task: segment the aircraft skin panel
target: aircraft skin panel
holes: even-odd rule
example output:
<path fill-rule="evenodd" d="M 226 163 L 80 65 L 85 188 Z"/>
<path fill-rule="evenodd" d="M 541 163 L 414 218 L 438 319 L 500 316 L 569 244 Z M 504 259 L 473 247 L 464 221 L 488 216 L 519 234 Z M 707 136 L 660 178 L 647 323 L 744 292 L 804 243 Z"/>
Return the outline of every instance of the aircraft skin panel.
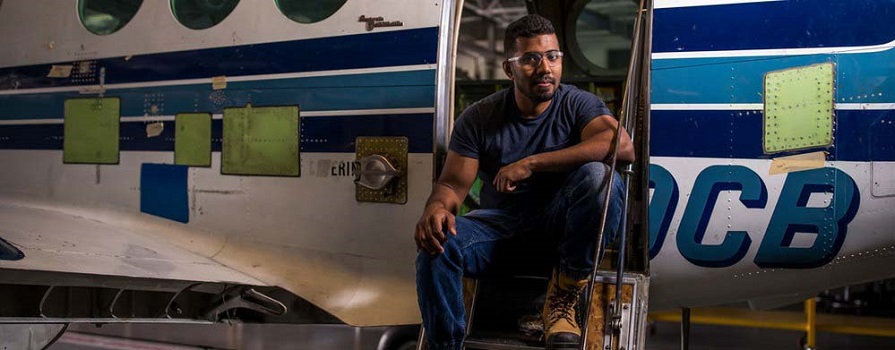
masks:
<path fill-rule="evenodd" d="M 259 103 L 293 103 L 304 100 L 302 111 L 344 109 L 355 109 L 354 105 L 365 104 L 367 109 L 421 106 L 420 97 L 401 94 L 397 96 L 416 97 L 407 101 L 386 98 L 397 88 L 419 88 L 433 85 L 434 69 L 431 65 L 410 65 L 383 67 L 309 72 L 289 74 L 265 74 L 232 76 L 226 77 L 228 98 L 233 99 L 248 92 L 254 92 L 252 101 Z M 63 99 L 82 97 L 83 86 L 38 87 L 27 89 L 13 89 L 17 81 L 11 81 L 0 84 L 6 86 L 7 90 L 0 89 L 0 99 L 11 107 L 0 115 L 0 120 L 15 120 L 41 118 L 49 118 L 59 113 L 57 108 Z M 119 95 L 141 97 L 161 95 L 175 99 L 169 108 L 175 109 L 185 102 L 176 99 L 192 99 L 187 106 L 191 108 L 221 108 L 206 101 L 196 101 L 196 95 L 208 95 L 212 89 L 212 77 L 202 79 L 181 79 L 104 85 L 105 90 Z M 358 96 L 358 101 L 344 101 L 335 107 L 332 100 L 317 101 L 314 89 L 325 88 L 330 96 L 345 93 L 365 92 L 365 96 Z M 142 115 L 147 113 L 143 104 L 129 104 L 125 101 L 123 115 Z M 282 96 L 281 90 L 293 90 L 298 96 Z M 376 104 L 374 96 L 383 100 Z M 431 106 L 430 98 L 426 101 Z"/>
<path fill-rule="evenodd" d="M 654 0 L 654 9 L 690 7 L 705 6 L 733 5 L 737 4 L 775 1 L 784 1 L 782 0 Z"/>
<path fill-rule="evenodd" d="M 403 67 L 411 68 L 434 64 L 435 59 L 437 27 L 431 27 L 387 32 L 374 32 L 363 34 L 260 44 L 235 45 L 217 48 L 212 47 L 193 50 L 149 54 L 125 58 L 118 57 L 78 60 L 61 59 L 47 64 L 33 64 L 0 68 L 0 76 L 12 77 L 0 82 L 0 90 L 14 89 L 23 92 L 60 91 L 62 87 L 69 87 L 68 91 L 80 91 L 71 87 L 103 84 L 108 89 L 126 88 L 144 86 L 157 86 L 168 81 L 191 83 L 201 82 L 209 85 L 211 77 L 226 77 L 233 81 L 281 79 L 370 72 L 374 70 L 395 71 Z M 48 74 L 54 67 L 72 67 L 69 76 Z M 373 79 L 365 83 L 360 81 L 351 83 L 369 86 Z M 105 72 L 100 83 L 101 70 Z M 309 78 L 306 82 L 317 83 Z"/>
<path fill-rule="evenodd" d="M 243 276 L 242 283 L 281 286 L 352 325 L 381 325 L 419 322 L 413 279 L 416 250 L 411 231 L 431 188 L 435 129 L 437 48 L 444 1 L 411 5 L 398 1 L 349 1 L 332 16 L 314 24 L 295 23 L 281 13 L 273 0 L 242 0 L 228 17 L 214 27 L 202 30 L 187 29 L 172 16 L 168 1 L 145 1 L 133 19 L 118 32 L 101 36 L 91 34 L 81 25 L 76 6 L 59 6 L 55 1 L 5 1 L 0 11 L 0 31 L 17 34 L 0 37 L 0 45 L 11 54 L 0 57 L 0 193 L 0 203 L 25 210 L 76 213 L 90 223 L 114 221 L 109 231 L 124 231 L 122 242 L 133 240 L 172 261 L 195 261 Z M 221 175 L 223 109 L 247 106 L 299 106 L 300 177 Z M 187 168 L 185 188 L 185 197 L 186 224 L 140 212 L 144 186 L 141 170 L 145 164 L 162 164 L 158 169 L 172 168 L 177 113 L 211 113 L 211 166 Z M 63 164 L 64 101 L 99 95 L 121 99 L 119 163 L 113 165 Z M 355 140 L 361 136 L 408 137 L 408 198 L 406 204 L 360 203 L 355 199 Z M 109 261 L 105 265 L 76 261 L 71 265 L 45 266 L 52 258 L 41 255 L 56 248 L 26 251 L 16 268 L 103 274 L 124 263 Z M 123 270 L 119 273 L 158 278 L 178 278 L 190 274 L 188 270 L 167 271 L 146 267 L 146 272 Z M 80 255 L 112 259 L 122 248 L 111 244 Z M 77 232 L 89 228 L 79 221 L 55 226 L 59 239 L 66 241 L 66 226 Z M 27 237 L 7 237 L 0 228 L 0 236 L 17 246 L 37 246 Z M 47 77 L 60 66 L 73 69 L 70 77 Z M 361 17 L 380 17 L 388 26 L 370 27 Z M 33 27 L 26 18 L 42 18 L 53 25 Z M 26 219 L 21 225 L 38 225 Z"/>
<path fill-rule="evenodd" d="M 651 73 L 651 200 L 650 205 L 651 309 L 699 306 L 750 300 L 783 300 L 792 295 L 811 295 L 826 289 L 895 276 L 890 264 L 895 263 L 895 198 L 886 190 L 895 159 L 891 142 L 895 135 L 892 114 L 895 109 L 891 62 L 895 57 L 895 34 L 885 15 L 895 9 L 895 1 L 739 1 L 711 0 L 691 2 L 656 0 Z M 766 139 L 777 130 L 777 122 L 797 124 L 800 130 L 832 131 L 830 139 L 805 148 L 798 137 L 772 145 Z M 784 84 L 769 85 L 768 74 L 822 66 L 832 67 L 832 75 L 788 75 Z M 811 159 L 793 167 L 788 158 Z M 743 21 L 764 23 L 760 26 L 742 25 Z M 781 106 L 765 106 L 770 99 Z M 804 138 L 815 137 L 804 131 Z"/>
<path fill-rule="evenodd" d="M 187 227 L 197 230 L 207 230 L 221 236 L 246 236 L 256 240 L 378 258 L 394 258 L 397 251 L 407 251 L 405 260 L 411 263 L 417 250 L 404 227 L 413 227 L 416 219 L 416 208 L 399 205 L 373 205 L 355 201 L 352 163 L 355 155 L 348 153 L 308 153 L 302 155 L 301 177 L 220 176 L 220 154 L 215 151 L 210 168 L 190 168 L 188 178 L 190 221 Z M 122 152 L 119 165 L 97 165 L 61 164 L 61 153 L 57 151 L 18 151 L 0 150 L 0 159 L 6 164 L 20 164 L 0 173 L 0 193 L 12 203 L 28 199 L 60 205 L 115 211 L 126 217 L 140 212 L 140 163 L 170 164 L 173 154 L 160 152 Z M 408 202 L 425 202 L 428 194 L 428 184 L 431 174 L 425 171 L 410 172 Z M 410 154 L 409 163 L 413 169 L 429 169 L 431 164 L 430 154 Z M 39 183 L 29 179 L 28 174 L 45 174 Z M 296 200 L 307 197 L 328 199 L 324 201 Z M 345 220 L 345 212 L 351 212 L 352 220 Z M 336 235 L 331 232 L 347 232 Z M 383 217 L 392 218 L 382 222 Z"/>
<path fill-rule="evenodd" d="M 194 30 L 181 25 L 172 14 L 168 1 L 145 1 L 133 19 L 118 32 L 103 36 L 91 35 L 81 23 L 75 3 L 61 3 L 56 0 L 5 0 L 0 15 L 0 32 L 17 34 L 0 37 L 0 46 L 10 54 L 0 57 L 0 67 L 9 67 L 102 58 L 137 56 L 149 53 L 170 52 L 261 43 L 267 43 L 345 35 L 383 32 L 439 26 L 442 2 L 437 1 L 412 7 L 403 1 L 348 1 L 333 15 L 317 23 L 305 24 L 292 21 L 280 12 L 275 2 L 266 0 L 243 0 L 219 25 L 203 30 Z M 401 21 L 404 25 L 392 27 L 378 27 L 368 32 L 366 22 L 359 21 L 360 16 L 383 17 L 383 21 Z M 33 21 L 38 18 L 54 25 L 54 31 L 21 29 L 34 28 Z M 350 58 L 359 61 L 369 56 Z M 370 51 L 369 55 L 383 54 Z"/>
<path fill-rule="evenodd" d="M 895 29 L 889 23 L 889 15 L 895 11 L 895 1 L 889 0 L 870 1 L 776 1 L 727 3 L 723 6 L 705 6 L 656 9 L 654 20 L 653 53 L 783 49 L 794 48 L 847 47 L 872 46 L 889 43 L 895 40 Z M 861 18 L 859 22 L 843 20 L 828 20 L 833 18 Z M 755 20 L 760 20 L 762 25 L 755 25 Z M 679 18 L 688 18 L 684 22 Z"/>
<path fill-rule="evenodd" d="M 843 55 L 818 54 L 778 57 L 771 56 L 733 57 L 656 60 L 653 73 L 652 104 L 711 104 L 728 103 L 741 104 L 762 103 L 762 96 L 753 92 L 762 90 L 764 73 L 791 68 L 829 62 L 834 62 L 837 82 L 836 104 L 852 104 L 856 103 L 875 104 L 892 103 L 890 95 L 895 94 L 895 84 L 886 79 L 891 72 L 888 63 L 895 59 L 895 44 L 883 51 L 868 53 L 849 53 L 846 48 Z M 852 75 L 855 70 L 861 70 L 861 75 Z M 732 95 L 738 97 L 734 100 L 730 99 Z M 866 88 L 872 88 L 872 94 Z M 723 90 L 716 89 L 722 85 Z"/>
<path fill-rule="evenodd" d="M 194 252 L 184 249 L 157 236 L 147 227 L 159 225 L 146 223 L 123 225 L 121 220 L 106 220 L 102 217 L 85 217 L 76 211 L 70 212 L 62 208 L 45 208 L 15 205 L 12 201 L 4 201 L 0 205 L 0 222 L 4 223 L 0 236 L 23 252 L 26 258 L 13 261 L 0 261 L 0 268 L 105 275 L 174 280 L 235 283 L 253 285 L 267 285 L 261 281 Z M 161 221 L 143 216 L 131 220 L 148 221 Z M 218 240 L 217 245 L 222 246 L 224 241 Z M 213 243 L 206 240 L 205 244 Z"/>
<path fill-rule="evenodd" d="M 708 305 L 802 292 L 815 293 L 835 286 L 852 284 L 893 277 L 895 273 L 890 267 L 895 261 L 895 238 L 889 229 L 895 226 L 895 197 L 872 197 L 871 166 L 870 162 L 826 162 L 826 169 L 838 168 L 858 186 L 852 201 L 861 208 L 846 224 L 848 230 L 822 231 L 820 236 L 804 228 L 804 233 L 796 233 L 787 247 L 793 249 L 816 247 L 817 251 L 796 253 L 782 249 L 774 249 L 766 242 L 778 242 L 783 234 L 779 226 L 770 225 L 772 221 L 812 222 L 799 217 L 804 214 L 789 203 L 780 203 L 781 192 L 793 174 L 768 175 L 772 161 L 717 158 L 652 157 L 653 167 L 660 167 L 671 174 L 673 178 L 653 177 L 659 182 L 653 192 L 651 206 L 673 211 L 668 228 L 657 234 L 661 236 L 652 248 L 658 252 L 651 260 L 651 308 L 656 309 Z M 714 181 L 727 181 L 747 184 L 750 180 L 759 180 L 767 195 L 765 205 L 749 208 L 741 202 L 742 190 L 724 190 L 719 193 L 715 202 L 704 206 L 688 206 L 698 188 L 712 187 Z M 697 247 L 717 247 L 739 241 L 730 236 L 728 231 L 745 231 L 749 239 L 733 262 L 727 255 L 700 256 Z M 699 242 L 682 244 L 680 240 L 682 222 L 691 221 L 694 216 L 698 218 L 709 216 L 704 235 Z M 810 208 L 830 207 L 839 187 L 835 187 L 834 193 L 814 193 L 805 205 Z M 744 167 L 745 171 L 714 180 L 706 175 L 708 167 Z M 657 194 L 672 186 L 677 186 L 679 196 L 675 202 L 657 201 Z M 767 267 L 781 257 L 785 257 L 785 263 Z M 827 219 L 815 223 L 827 227 Z M 660 220 L 657 215 L 651 213 L 651 220 Z M 837 240 L 842 240 L 838 247 L 833 243 Z M 810 264 L 810 269 L 799 264 Z"/>
<path fill-rule="evenodd" d="M 189 168 L 189 224 L 183 225 L 140 213 L 140 163 L 170 163 L 174 154 L 165 152 L 122 152 L 119 165 L 95 165 L 61 164 L 61 152 L 45 150 L 0 150 L 0 163 L 17 165 L 0 174 L 0 193 L 5 193 L 1 203 L 21 203 L 22 207 L 75 208 L 89 218 L 98 211 L 123 222 L 116 230 L 120 230 L 123 241 L 155 238 L 175 242 L 168 249 L 191 251 L 209 263 L 220 264 L 251 277 L 253 284 L 276 285 L 299 295 L 352 325 L 410 324 L 418 321 L 414 275 L 416 248 L 407 227 L 413 227 L 418 214 L 416 204 L 423 206 L 430 188 L 432 162 L 429 153 L 411 153 L 408 205 L 386 205 L 356 202 L 351 164 L 355 157 L 350 153 L 302 153 L 301 177 L 220 176 L 220 154 L 214 151 L 211 168 Z M 62 255 L 53 271 L 98 273 L 115 271 L 96 270 L 78 263 L 65 264 Z M 41 255 L 33 255 L 24 249 L 26 257 L 15 265 L 23 269 L 44 269 Z M 177 278 L 192 275 L 187 271 L 170 271 L 167 277 L 160 270 L 155 278 Z M 59 225 L 47 235 L 68 236 L 58 232 L 78 225 L 68 223 Z M 16 246 L 25 246 L 20 237 L 3 235 L 0 230 L 0 236 Z M 82 240 L 67 239 L 80 246 L 100 237 L 93 235 Z M 145 227 L 147 221 L 164 221 L 164 228 Z M 161 254 L 169 251 L 163 247 L 151 246 Z M 45 174 L 38 182 L 29 174 Z M 108 262 L 104 266 L 110 268 L 120 264 Z M 99 253 L 111 251 L 98 246 Z M 305 198 L 327 198 L 312 201 Z"/>
<path fill-rule="evenodd" d="M 652 133 L 652 142 L 663 146 L 654 148 L 652 155 L 662 157 L 732 158 L 737 159 L 767 159 L 773 157 L 764 153 L 761 136 L 764 120 L 762 110 L 745 109 L 721 110 L 679 110 L 653 110 L 651 114 L 652 124 L 656 129 L 662 131 Z M 882 140 L 895 136 L 895 127 L 888 126 L 895 108 L 886 105 L 886 109 L 860 109 L 854 110 L 836 109 L 836 148 L 828 148 L 830 160 L 857 162 L 888 162 L 895 161 L 895 149 L 888 147 L 880 147 Z M 678 136 L 683 133 L 699 133 L 700 137 L 682 142 Z M 712 132 L 730 127 L 730 132 L 720 133 Z M 872 140 L 867 133 L 872 129 L 876 134 Z"/>
<path fill-rule="evenodd" d="M 219 159 L 213 156 L 211 168 L 191 169 L 191 182 L 198 184 L 190 194 L 190 201 L 196 205 L 191 214 L 191 224 L 218 232 L 265 242 L 385 260 L 397 265 L 414 266 L 416 247 L 407 228 L 415 225 L 419 209 L 410 203 L 424 204 L 431 189 L 431 170 L 431 154 L 410 153 L 408 161 L 412 170 L 409 175 L 408 205 L 386 205 L 356 202 L 355 187 L 351 164 L 355 157 L 347 153 L 304 153 L 302 157 L 301 178 L 275 178 L 219 176 Z M 326 198 L 326 200 L 295 200 L 298 198 Z"/>
<path fill-rule="evenodd" d="M 387 133 L 391 136 L 404 136 L 409 138 L 409 151 L 415 153 L 426 153 L 432 150 L 432 135 L 429 129 L 433 121 L 434 114 L 424 109 L 410 108 L 399 109 L 384 109 L 381 113 L 369 114 L 355 113 L 349 110 L 343 115 L 338 115 L 339 111 L 320 111 L 330 115 L 306 118 L 302 118 L 300 143 L 303 151 L 309 153 L 354 151 L 354 144 L 356 137 L 379 133 Z M 63 150 L 63 119 L 30 119 L 26 120 L 0 121 L 0 137 L 4 142 L 0 143 L 0 149 L 40 150 Z M 153 117 L 123 117 L 120 122 L 120 139 L 119 146 L 121 151 L 175 151 L 174 141 L 176 124 L 173 116 L 155 116 Z M 222 148 L 223 123 L 220 115 L 214 115 L 211 125 L 211 150 L 219 153 Z M 164 128 L 158 136 L 146 137 L 147 124 L 161 122 Z M 421 110 L 424 113 L 407 113 Z"/>
<path fill-rule="evenodd" d="M 415 272 L 414 264 L 416 253 L 413 243 L 407 244 L 405 231 L 397 231 L 390 235 L 378 235 L 361 229 L 354 238 L 359 242 L 375 245 L 383 251 L 372 257 L 310 249 L 303 247 L 248 241 L 242 236 L 229 240 L 223 250 L 214 259 L 230 266 L 244 266 L 251 275 L 293 292 L 353 326 L 367 326 L 409 324 L 418 324 L 420 319 L 416 297 Z M 366 222 L 372 221 L 365 218 L 351 218 Z M 391 247 L 382 247 L 391 243 Z M 375 243 L 385 241 L 390 243 Z"/>

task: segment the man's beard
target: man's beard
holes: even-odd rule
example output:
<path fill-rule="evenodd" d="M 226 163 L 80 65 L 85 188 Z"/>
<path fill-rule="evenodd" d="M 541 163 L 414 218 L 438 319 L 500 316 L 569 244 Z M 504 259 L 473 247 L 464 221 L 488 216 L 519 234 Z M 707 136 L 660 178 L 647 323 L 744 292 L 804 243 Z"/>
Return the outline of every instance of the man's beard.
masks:
<path fill-rule="evenodd" d="M 554 78 L 547 76 L 542 76 L 532 80 L 531 89 L 526 95 L 529 99 L 535 103 L 539 103 L 549 101 L 552 99 L 556 91 L 555 87 L 556 83 Z M 551 89 L 548 89 L 542 92 L 538 85 L 538 84 L 542 82 L 549 82 L 555 88 Z"/>
<path fill-rule="evenodd" d="M 539 91 L 533 91 L 528 95 L 529 99 L 535 103 L 539 103 L 549 101 L 554 97 L 555 93 L 555 89 L 551 91 L 537 92 Z"/>

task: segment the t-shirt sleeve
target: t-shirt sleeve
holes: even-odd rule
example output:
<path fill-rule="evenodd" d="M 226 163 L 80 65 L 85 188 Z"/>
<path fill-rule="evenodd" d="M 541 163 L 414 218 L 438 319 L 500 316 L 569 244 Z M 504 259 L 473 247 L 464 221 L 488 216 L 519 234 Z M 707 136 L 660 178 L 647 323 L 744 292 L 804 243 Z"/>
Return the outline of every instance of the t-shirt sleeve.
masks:
<path fill-rule="evenodd" d="M 579 132 L 581 132 L 587 124 L 597 117 L 604 115 L 612 115 L 612 113 L 601 99 L 591 93 L 583 91 L 579 93 L 579 110 L 577 114 L 577 119 L 576 123 Z"/>
<path fill-rule="evenodd" d="M 474 117 L 478 108 L 474 105 L 465 110 L 457 120 L 455 124 L 449 145 L 449 150 L 457 153 L 462 156 L 472 158 L 479 159 L 480 145 L 478 133 L 482 132 L 476 126 Z"/>

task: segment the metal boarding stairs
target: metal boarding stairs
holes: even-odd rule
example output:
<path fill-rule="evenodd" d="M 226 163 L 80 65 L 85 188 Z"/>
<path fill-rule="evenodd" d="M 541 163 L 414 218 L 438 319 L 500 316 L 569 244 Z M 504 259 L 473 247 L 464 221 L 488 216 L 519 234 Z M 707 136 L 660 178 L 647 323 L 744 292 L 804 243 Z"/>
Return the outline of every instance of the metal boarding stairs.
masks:
<path fill-rule="evenodd" d="M 587 330 L 587 336 L 582 335 L 583 349 L 608 349 L 612 350 L 643 349 L 646 331 L 648 279 L 644 274 L 626 273 L 621 280 L 622 288 L 617 290 L 615 272 L 603 270 L 596 275 L 589 311 L 584 316 L 588 321 L 579 320 L 583 330 Z M 471 283 L 475 292 L 471 294 L 467 322 L 467 338 L 464 343 L 464 349 L 502 350 L 517 349 L 529 350 L 544 349 L 544 341 L 543 330 L 540 326 L 540 316 L 523 316 L 519 321 L 519 328 L 524 331 L 514 333 L 501 326 L 496 319 L 478 319 L 476 315 L 493 313 L 483 312 L 485 305 L 475 305 L 484 300 L 492 301 L 501 294 L 493 289 L 486 292 L 479 288 L 483 284 L 494 281 L 487 281 L 475 281 Z M 526 282 L 524 277 L 514 277 L 523 281 L 504 283 L 501 287 L 516 286 Z M 621 291 L 621 304 L 615 303 L 616 291 Z M 540 286 L 546 285 L 546 279 L 540 279 Z"/>
<path fill-rule="evenodd" d="M 625 188 L 618 248 L 612 250 L 602 247 L 595 251 L 595 266 L 587 287 L 580 299 L 577 313 L 582 332 L 579 350 L 645 350 L 649 284 L 648 259 L 648 229 L 644 184 L 648 184 L 649 144 L 648 137 L 637 137 L 649 134 L 649 115 L 645 100 L 649 102 L 649 31 L 651 19 L 649 0 L 641 0 L 635 23 L 632 47 L 632 59 L 629 67 L 619 121 L 619 125 L 625 127 L 635 144 L 638 162 L 628 165 L 620 171 Z M 465 349 L 499 350 L 510 349 L 545 349 L 543 325 L 540 319 L 540 307 L 549 276 L 537 275 L 524 275 L 503 279 L 464 279 L 464 299 L 467 311 Z M 628 211 L 632 180 L 635 176 L 638 180 L 639 201 L 634 211 Z M 613 172 L 617 170 L 616 162 L 619 139 L 616 134 L 610 166 Z M 635 235 L 627 236 L 628 224 L 639 219 Z M 601 216 L 603 224 L 607 221 L 609 190 Z M 418 350 L 426 350 L 424 329 L 420 333 Z M 630 271 L 626 272 L 626 261 L 637 261 L 641 262 Z M 603 242 L 605 226 L 601 225 L 597 242 Z M 599 263 L 604 254 L 615 258 Z M 614 177 L 610 177 L 607 189 L 611 188 Z M 615 271 L 611 270 L 611 260 L 615 261 Z M 625 256 L 629 249 L 633 251 L 632 256 Z"/>

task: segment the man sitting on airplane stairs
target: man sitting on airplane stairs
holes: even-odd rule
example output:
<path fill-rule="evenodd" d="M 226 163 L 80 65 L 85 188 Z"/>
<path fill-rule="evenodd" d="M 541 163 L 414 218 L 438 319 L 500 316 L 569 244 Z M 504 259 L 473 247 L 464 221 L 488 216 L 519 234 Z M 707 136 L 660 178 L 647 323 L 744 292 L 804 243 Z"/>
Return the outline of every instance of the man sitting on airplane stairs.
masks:
<path fill-rule="evenodd" d="M 542 312 L 548 349 L 576 348 L 581 331 L 575 320 L 575 306 L 591 272 L 608 177 L 613 138 L 618 125 L 603 102 L 594 95 L 560 83 L 563 56 L 552 24 L 540 15 L 530 15 L 513 22 L 506 30 L 504 48 L 508 58 L 503 64 L 504 73 L 513 81 L 513 87 L 493 94 L 467 108 L 458 119 L 450 143 L 446 162 L 415 229 L 415 239 L 420 252 L 417 261 L 417 283 L 419 304 L 430 350 L 459 349 L 464 338 L 465 320 L 461 277 L 479 275 L 521 253 L 507 249 L 516 243 L 552 242 L 553 246 L 536 245 L 542 250 L 555 249 L 559 258 L 548 288 L 547 301 Z M 604 243 L 615 236 L 620 218 L 623 185 L 617 173 L 614 182 Z M 477 175 L 484 181 L 480 196 L 482 209 L 474 210 L 462 217 L 454 217 Z M 622 130 L 618 161 L 633 162 L 634 154 L 630 137 Z"/>

